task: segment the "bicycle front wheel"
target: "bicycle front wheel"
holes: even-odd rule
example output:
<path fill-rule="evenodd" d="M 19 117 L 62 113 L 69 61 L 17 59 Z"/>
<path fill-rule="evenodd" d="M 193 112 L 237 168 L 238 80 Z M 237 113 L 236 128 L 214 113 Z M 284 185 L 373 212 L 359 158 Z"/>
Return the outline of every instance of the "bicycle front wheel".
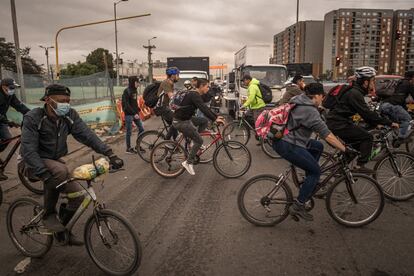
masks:
<path fill-rule="evenodd" d="M 139 239 L 132 225 L 120 214 L 111 210 L 104 209 L 97 211 L 96 215 L 91 216 L 86 223 L 84 231 L 84 238 L 87 251 L 93 262 L 104 272 L 113 275 L 131 275 L 137 270 L 141 263 L 142 251 Z"/>
<path fill-rule="evenodd" d="M 240 121 L 236 121 L 231 123 L 230 123 L 223 128 L 222 132 L 223 140 L 227 142 L 228 141 L 236 141 L 241 143 L 245 145 L 247 144 L 250 138 L 250 131 L 247 125 Z"/>
<path fill-rule="evenodd" d="M 249 169 L 251 165 L 251 156 L 250 152 L 245 145 L 239 142 L 233 141 L 229 141 L 222 144 L 215 150 L 213 158 L 213 163 L 214 167 L 219 174 L 227 178 L 237 178 L 245 174 Z"/>
<path fill-rule="evenodd" d="M 265 174 L 256 176 L 250 179 L 243 185 L 238 194 L 237 201 L 238 199 L 238 207 L 240 212 L 245 219 L 256 226 L 273 226 L 283 221 L 288 215 L 288 209 L 293 201 L 291 189 L 289 187 L 285 182 L 279 183 L 280 179 L 279 177 Z"/>
<path fill-rule="evenodd" d="M 273 142 L 269 139 L 262 139 L 261 142 L 261 147 L 264 153 L 268 156 L 273 159 L 279 159 L 282 157 L 273 149 L 272 144 Z"/>
<path fill-rule="evenodd" d="M 173 178 L 178 176 L 182 174 L 185 170 L 181 163 L 187 160 L 187 153 L 183 146 L 173 141 L 164 141 L 157 144 L 153 149 L 151 153 L 151 165 L 156 173 L 166 178 Z"/>
<path fill-rule="evenodd" d="M 337 222 L 342 225 L 349 227 L 362 227 L 376 220 L 382 212 L 384 205 L 384 196 L 381 188 L 377 182 L 372 178 L 363 174 L 353 174 L 353 179 L 352 183 L 347 184 L 347 180 L 345 176 L 341 177 L 330 189 L 327 194 L 326 201 L 326 207 L 330 216 Z M 351 190 L 355 198 L 355 202 L 350 194 Z"/>
<path fill-rule="evenodd" d="M 163 138 L 162 133 L 159 132 L 155 130 L 147 130 L 149 131 L 145 131 L 139 135 L 136 142 L 138 155 L 140 156 L 142 160 L 149 163 L 150 161 L 151 152 L 155 145 Z M 142 148 L 144 151 L 139 150 Z"/>
<path fill-rule="evenodd" d="M 408 153 L 402 152 L 394 152 L 389 155 L 387 155 L 378 161 L 374 167 L 376 173 L 375 178 L 380 186 L 382 187 L 385 197 L 392 200 L 399 201 L 407 200 L 414 197 L 414 157 Z"/>
<path fill-rule="evenodd" d="M 7 228 L 9 236 L 17 249 L 24 255 L 30 257 L 41 257 L 48 252 L 52 245 L 53 237 L 44 227 L 41 220 L 43 215 L 43 207 L 36 201 L 30 198 L 21 198 L 14 201 L 10 206 L 7 212 Z"/>

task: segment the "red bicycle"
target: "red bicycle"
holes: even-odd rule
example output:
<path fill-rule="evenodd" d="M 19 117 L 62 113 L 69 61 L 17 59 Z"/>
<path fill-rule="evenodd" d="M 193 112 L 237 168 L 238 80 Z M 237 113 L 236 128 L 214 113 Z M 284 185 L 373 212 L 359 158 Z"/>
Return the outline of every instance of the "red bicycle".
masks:
<path fill-rule="evenodd" d="M 211 149 L 215 147 L 212 158 L 214 167 L 219 174 L 227 178 L 237 178 L 245 174 L 249 169 L 251 165 L 251 155 L 246 146 L 239 142 L 235 141 L 225 141 L 220 130 L 218 125 L 214 124 L 211 131 L 204 131 L 200 133 L 204 140 L 210 139 L 211 141 L 208 145 L 203 147 L 197 154 L 195 164 L 208 160 L 210 158 L 201 158 L 205 155 L 211 154 Z M 173 141 L 169 140 L 161 142 L 154 147 L 151 152 L 151 164 L 156 173 L 166 178 L 173 178 L 182 174 L 185 170 L 181 163 L 187 159 L 189 150 L 191 146 L 190 140 L 185 138 L 182 134 L 177 141 Z M 183 145 L 183 140 L 186 143 Z"/>

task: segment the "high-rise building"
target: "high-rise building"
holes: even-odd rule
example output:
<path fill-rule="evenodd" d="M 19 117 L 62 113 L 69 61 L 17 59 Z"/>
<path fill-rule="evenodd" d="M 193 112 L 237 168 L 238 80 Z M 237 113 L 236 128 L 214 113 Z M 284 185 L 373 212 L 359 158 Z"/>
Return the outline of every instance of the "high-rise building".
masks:
<path fill-rule="evenodd" d="M 409 10 L 396 10 L 394 14 L 394 35 L 393 39 L 394 43 L 394 55 L 392 58 L 392 71 L 399 75 L 403 75 L 406 71 L 410 71 L 414 70 L 414 28 L 413 24 L 414 18 L 414 9 Z"/>
<path fill-rule="evenodd" d="M 355 9 L 340 9 L 329 12 L 325 16 L 324 32 L 323 65 L 324 71 L 331 70 L 340 78 L 344 78 L 351 73 L 352 69 L 362 66 L 369 66 L 373 67 L 380 73 L 390 72 L 392 49 L 393 19 L 393 10 Z"/>
<path fill-rule="evenodd" d="M 313 76 L 318 77 L 321 72 L 323 40 L 323 28 L 324 24 L 323 21 L 301 21 L 288 27 L 283 31 L 274 36 L 273 53 L 272 63 L 280 64 L 299 63 L 313 63 Z"/>

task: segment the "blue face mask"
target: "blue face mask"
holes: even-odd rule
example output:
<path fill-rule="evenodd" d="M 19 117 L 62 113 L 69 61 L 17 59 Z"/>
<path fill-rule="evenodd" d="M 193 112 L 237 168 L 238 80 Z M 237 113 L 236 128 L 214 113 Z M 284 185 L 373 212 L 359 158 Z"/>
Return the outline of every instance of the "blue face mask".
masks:
<path fill-rule="evenodd" d="M 63 116 L 67 115 L 71 108 L 69 103 L 60 103 L 53 100 L 51 100 L 55 102 L 57 107 L 55 108 L 54 108 L 51 106 L 54 111 L 55 112 L 57 116 L 63 117 Z"/>

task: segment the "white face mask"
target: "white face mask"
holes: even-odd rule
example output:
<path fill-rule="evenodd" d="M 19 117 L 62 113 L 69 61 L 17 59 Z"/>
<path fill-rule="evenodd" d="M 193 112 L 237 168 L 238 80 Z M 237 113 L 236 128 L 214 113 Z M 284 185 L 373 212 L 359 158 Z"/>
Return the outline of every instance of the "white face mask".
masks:
<path fill-rule="evenodd" d="M 15 89 L 8 89 L 8 93 L 7 91 L 8 95 L 10 95 L 11 96 L 15 94 Z"/>

